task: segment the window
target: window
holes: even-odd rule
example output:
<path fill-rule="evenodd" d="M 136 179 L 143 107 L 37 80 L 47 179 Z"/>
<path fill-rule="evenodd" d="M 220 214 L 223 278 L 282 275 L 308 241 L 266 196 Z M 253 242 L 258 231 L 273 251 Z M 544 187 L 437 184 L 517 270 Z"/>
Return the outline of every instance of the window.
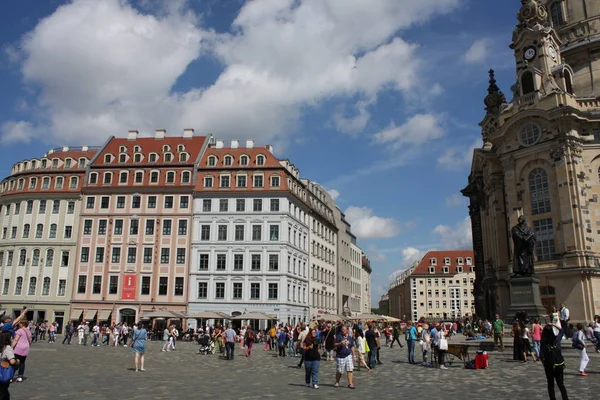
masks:
<path fill-rule="evenodd" d="M 199 257 L 199 263 L 198 270 L 208 270 L 209 262 L 209 254 L 200 254 Z"/>
<path fill-rule="evenodd" d="M 210 225 L 201 225 L 201 233 L 200 240 L 210 240 Z"/>
<path fill-rule="evenodd" d="M 253 202 L 253 211 L 256 212 L 261 212 L 262 210 L 262 203 L 263 203 L 262 199 L 254 199 Z"/>
<path fill-rule="evenodd" d="M 130 220 L 130 225 L 129 234 L 132 235 L 138 235 L 139 231 L 139 220 L 135 219 L 131 219 L 133 220 Z"/>
<path fill-rule="evenodd" d="M 15 295 L 21 295 L 22 293 L 23 278 L 21 277 L 17 277 L 15 288 Z"/>
<path fill-rule="evenodd" d="M 278 284 L 276 283 L 269 283 L 268 286 L 268 299 L 271 300 L 277 300 L 278 298 Z"/>
<path fill-rule="evenodd" d="M 269 257 L 269 270 L 272 271 L 277 271 L 279 268 L 279 256 L 276 254 L 270 254 Z"/>
<path fill-rule="evenodd" d="M 556 254 L 552 219 L 550 218 L 533 221 L 533 226 L 536 236 L 537 241 L 536 246 L 536 252 L 538 261 L 546 261 L 554 259 Z"/>
<path fill-rule="evenodd" d="M 158 158 L 157 154 L 155 153 L 150 153 L 149 158 L 149 162 L 156 162 Z"/>
<path fill-rule="evenodd" d="M 254 178 L 254 187 L 263 187 L 263 176 L 261 175 L 255 175 Z"/>
<path fill-rule="evenodd" d="M 35 295 L 36 291 L 37 279 L 36 277 L 31 277 L 29 282 L 28 295 L 31 296 Z"/>
<path fill-rule="evenodd" d="M 9 291 L 10 281 L 10 279 L 4 279 L 4 283 L 3 288 L 2 295 L 8 295 Z"/>
<path fill-rule="evenodd" d="M 78 168 L 85 168 L 86 159 L 84 158 L 80 158 L 78 162 Z"/>
<path fill-rule="evenodd" d="M 152 235 L 154 234 L 155 222 L 153 219 L 148 219 L 150 220 L 146 220 L 145 233 L 147 235 Z"/>
<path fill-rule="evenodd" d="M 260 155 L 258 156 L 257 156 L 256 160 L 256 164 L 259 165 L 264 165 L 265 161 L 265 160 L 264 156 Z"/>
<path fill-rule="evenodd" d="M 279 187 L 280 185 L 280 177 L 278 176 L 271 176 L 270 181 L 271 179 L 271 187 Z"/>
<path fill-rule="evenodd" d="M 169 263 L 170 255 L 170 249 L 168 248 L 161 248 L 161 258 L 160 260 L 161 264 L 167 264 Z"/>
<path fill-rule="evenodd" d="M 246 181 L 246 176 L 244 175 L 238 175 L 237 178 L 237 187 L 241 188 L 245 188 L 247 184 Z"/>
<path fill-rule="evenodd" d="M 175 172 L 172 171 L 168 171 L 166 177 L 166 183 L 171 184 L 175 183 Z"/>
<path fill-rule="evenodd" d="M 220 199 L 219 202 L 219 211 L 222 212 L 227 212 L 228 210 L 228 199 Z"/>
<path fill-rule="evenodd" d="M 180 155 L 179 153 L 179 158 L 180 162 L 186 162 L 188 159 L 188 154 L 186 153 L 181 153 Z"/>
<path fill-rule="evenodd" d="M 136 163 L 140 163 L 142 159 L 142 155 L 138 153 L 134 154 L 134 162 Z"/>
<path fill-rule="evenodd" d="M 7 251 L 7 261 L 6 266 L 8 267 L 12 266 L 13 262 L 13 256 L 14 252 L 12 250 L 8 250 L 10 251 Z"/>
<path fill-rule="evenodd" d="M 523 95 L 526 95 L 535 91 L 534 77 L 532 72 L 529 71 L 525 71 L 521 76 L 521 86 Z"/>
<path fill-rule="evenodd" d="M 111 184 L 112 180 L 112 173 L 108 172 L 105 172 L 103 178 L 103 184 L 108 185 L 106 184 Z"/>
<path fill-rule="evenodd" d="M 88 197 L 86 201 L 86 208 L 89 209 L 93 209 L 95 206 L 95 197 Z"/>
<path fill-rule="evenodd" d="M 75 177 L 71 177 L 70 180 L 70 189 L 77 189 L 78 183 L 78 179 Z"/>
<path fill-rule="evenodd" d="M 177 296 L 183 296 L 184 292 L 184 278 L 182 277 L 177 277 L 175 278 L 174 295 Z"/>
<path fill-rule="evenodd" d="M 177 248 L 176 259 L 176 263 L 179 264 L 185 264 L 186 260 L 186 249 L 184 248 Z"/>
<path fill-rule="evenodd" d="M 57 294 L 59 296 L 65 296 L 66 294 L 66 280 L 62 279 L 58 281 L 59 282 Z"/>
<path fill-rule="evenodd" d="M 135 172 L 134 179 L 135 183 L 143 183 L 143 172 L 139 171 L 137 172 Z"/>
<path fill-rule="evenodd" d="M 59 200 L 55 200 L 53 201 L 52 214 L 58 214 L 60 210 L 60 202 Z"/>
<path fill-rule="evenodd" d="M 215 298 L 220 299 L 224 299 L 225 297 L 225 283 L 223 282 L 217 282 L 215 285 Z"/>
<path fill-rule="evenodd" d="M 35 249 L 33 250 L 32 261 L 32 266 L 37 266 L 39 265 L 40 255 L 40 251 L 39 249 Z"/>
<path fill-rule="evenodd" d="M 467 257 L 466 259 L 466 263 L 467 265 L 471 265 L 472 264 L 472 260 L 471 257 Z"/>
<path fill-rule="evenodd" d="M 218 225 L 218 239 L 216 240 L 222 241 L 226 241 L 227 239 L 227 225 Z"/>
<path fill-rule="evenodd" d="M 279 210 L 279 199 L 271 199 L 270 202 L 270 211 L 273 212 L 278 212 Z"/>
<path fill-rule="evenodd" d="M 168 277 L 160 277 L 159 280 L 159 286 L 158 295 L 167 295 L 168 291 Z"/>
<path fill-rule="evenodd" d="M 172 160 L 172 154 L 170 153 L 165 153 L 164 156 L 164 161 L 167 162 L 171 162 Z"/>
<path fill-rule="evenodd" d="M 141 196 L 135 195 L 133 196 L 132 197 L 132 208 L 135 209 L 139 209 L 141 206 Z"/>
<path fill-rule="evenodd" d="M 248 160 L 249 160 L 248 156 L 244 155 L 243 154 L 240 158 L 240 165 L 245 166 L 249 165 L 248 164 Z"/>
<path fill-rule="evenodd" d="M 117 209 L 121 209 L 125 208 L 125 196 L 118 196 L 117 199 L 116 207 Z"/>
<path fill-rule="evenodd" d="M 109 287 L 108 294 L 117 294 L 118 292 L 118 283 L 119 277 L 117 276 L 110 276 L 109 279 Z"/>
<path fill-rule="evenodd" d="M 62 177 L 57 177 L 56 180 L 55 185 L 56 189 L 62 189 L 64 184 L 64 178 Z M 94 183 L 95 185 L 95 182 Z"/>
<path fill-rule="evenodd" d="M 254 271 L 260 271 L 261 269 L 261 255 L 259 254 L 253 254 L 251 257 L 251 270 Z"/>
<path fill-rule="evenodd" d="M 62 251 L 61 254 L 61 267 L 65 267 L 69 266 L 70 251 Z"/>
<path fill-rule="evenodd" d="M 187 209 L 189 206 L 189 197 L 187 196 L 181 196 L 180 199 L 180 208 L 183 209 Z"/>
<path fill-rule="evenodd" d="M 25 238 L 29 238 L 30 232 L 30 224 L 25 224 L 23 229 L 23 233 L 22 237 Z"/>
<path fill-rule="evenodd" d="M 65 226 L 64 237 L 65 239 L 69 239 L 72 238 L 72 226 Z"/>
<path fill-rule="evenodd" d="M 255 300 L 261 299 L 260 298 L 260 283 L 251 283 L 250 288 L 250 299 Z"/>
<path fill-rule="evenodd" d="M 220 179 L 220 187 L 223 188 L 228 188 L 230 185 L 230 176 L 221 176 Z"/>
<path fill-rule="evenodd" d="M 199 282 L 198 285 L 198 296 L 196 296 L 200 299 L 206 299 L 208 296 L 208 292 L 207 294 L 208 288 L 208 283 L 206 282 Z"/>
<path fill-rule="evenodd" d="M 43 284 L 42 295 L 46 296 L 49 295 L 50 289 L 51 280 L 49 277 L 45 277 L 43 280 Z"/>
<path fill-rule="evenodd" d="M 120 263 L 121 253 L 121 248 L 119 247 L 112 247 L 112 249 L 111 262 L 117 264 L 115 263 Z"/>
<path fill-rule="evenodd" d="M 557 28 L 561 27 L 564 23 L 565 22 L 563 14 L 562 1 L 557 1 L 550 5 L 550 15 L 552 23 L 555 28 Z"/>
<path fill-rule="evenodd" d="M 93 278 L 92 293 L 95 294 L 100 294 L 101 292 L 101 290 L 102 276 L 95 275 Z"/>
<path fill-rule="evenodd" d="M 17 227 L 12 227 L 11 230 L 11 239 L 16 239 L 17 233 Z"/>
<path fill-rule="evenodd" d="M 156 207 L 157 201 L 157 197 L 155 196 L 149 196 L 148 199 L 148 208 L 151 209 L 155 209 Z"/>
<path fill-rule="evenodd" d="M 212 156 L 211 155 L 208 159 L 208 165 L 211 166 L 215 166 L 216 164 L 216 157 Z"/>
<path fill-rule="evenodd" d="M 141 295 L 149 295 L 150 293 L 150 289 L 151 277 L 147 276 L 143 276 L 142 278 L 141 291 Z"/>
<path fill-rule="evenodd" d="M 236 199 L 236 212 L 244 212 L 245 210 L 245 199 Z"/>
<path fill-rule="evenodd" d="M 74 214 L 75 204 L 75 202 L 71 201 L 69 201 L 67 207 L 67 214 Z"/>
<path fill-rule="evenodd" d="M 212 203 L 210 199 L 204 199 L 203 202 L 203 212 L 210 212 L 211 210 L 211 205 Z"/>
<path fill-rule="evenodd" d="M 534 168 L 529 175 L 529 185 L 531 200 L 532 213 L 533 215 L 550 212 L 551 208 L 549 188 L 549 185 L 546 171 L 541 168 Z"/>
<path fill-rule="evenodd" d="M 96 250 L 95 261 L 96 263 L 100 263 L 104 262 L 104 254 L 105 248 L 103 247 L 97 247 Z"/>
<path fill-rule="evenodd" d="M 47 203 L 47 201 L 45 200 L 40 200 L 39 207 L 39 214 L 45 214 Z"/>
<path fill-rule="evenodd" d="M 234 257 L 234 271 L 242 271 L 243 269 L 243 254 L 235 254 Z"/>
<path fill-rule="evenodd" d="M 165 208 L 168 209 L 172 209 L 173 207 L 173 196 L 165 196 L 164 205 Z"/>
<path fill-rule="evenodd" d="M 50 178 L 48 177 L 44 177 L 42 181 L 42 190 L 45 190 L 49 189 L 50 183 Z"/>
<path fill-rule="evenodd" d="M 29 189 L 32 190 L 36 188 L 37 184 L 37 179 L 35 178 L 30 178 L 30 182 Z"/>
<path fill-rule="evenodd" d="M 238 300 L 242 299 L 242 283 L 236 283 L 233 283 L 233 299 L 238 299 Z"/>
<path fill-rule="evenodd" d="M 541 136 L 541 130 L 540 126 L 534 123 L 526 123 L 522 128 L 519 135 L 519 142 L 524 146 L 530 146 L 538 142 Z"/>
<path fill-rule="evenodd" d="M 178 235 L 187 235 L 187 220 L 179 220 L 178 223 Z"/>
<path fill-rule="evenodd" d="M 98 180 L 98 173 L 93 172 L 95 173 L 90 173 L 89 178 L 89 184 L 92 185 L 96 185 Z"/>
<path fill-rule="evenodd" d="M 224 165 L 229 166 L 233 165 L 232 164 L 232 160 L 234 159 L 230 156 L 225 156 L 224 159 Z"/>
<path fill-rule="evenodd" d="M 163 220 L 162 224 L 163 228 L 162 230 L 162 234 L 166 236 L 171 235 L 172 231 L 172 220 Z"/>
<path fill-rule="evenodd" d="M 50 225 L 49 238 L 56 238 L 57 234 L 57 224 L 52 224 Z"/>
<path fill-rule="evenodd" d="M 38 239 L 43 237 L 43 224 L 37 224 L 36 229 L 36 233 L 35 237 L 38 238 Z"/>
<path fill-rule="evenodd" d="M 259 241 L 261 240 L 262 226 L 260 225 L 253 225 L 252 228 L 252 240 L 255 241 Z"/>
<path fill-rule="evenodd" d="M 117 219 L 115 220 L 114 221 L 114 235 L 122 235 L 123 229 L 123 220 L 121 219 Z"/>
<path fill-rule="evenodd" d="M 152 171 L 150 175 L 150 183 L 158 183 L 159 179 L 159 173 L 156 171 Z"/>
<path fill-rule="evenodd" d="M 20 213 L 20 205 L 22 204 L 18 203 L 15 203 L 15 210 L 14 214 L 17 215 Z M 54 203 L 61 203 L 58 201 L 54 201 Z M 56 213 L 58 213 L 57 211 Z M 54 214 L 54 211 L 53 212 Z"/>
<path fill-rule="evenodd" d="M 573 81 L 573 79 L 570 71 L 568 70 L 564 70 L 564 75 L 566 91 L 570 94 L 574 94 Z M 598 129 L 594 130 L 596 134 L 594 136 L 596 137 L 598 133 Z"/>
<path fill-rule="evenodd" d="M 119 183 L 122 184 L 126 184 L 128 179 L 128 172 L 122 171 L 124 172 L 120 172 L 119 179 Z"/>
<path fill-rule="evenodd" d="M 103 219 L 101 220 L 99 220 L 98 229 L 98 235 L 106 235 L 107 221 L 108 220 Z"/>
<path fill-rule="evenodd" d="M 85 275 L 79 275 L 78 279 L 77 292 L 79 294 L 83 294 L 86 292 L 87 280 L 87 276 Z"/>
<path fill-rule="evenodd" d="M 244 239 L 244 225 L 235 225 L 235 240 L 238 241 L 243 241 Z"/>
<path fill-rule="evenodd" d="M 54 250 L 52 249 L 48 249 L 46 253 L 46 267 L 52 267 L 53 263 L 54 254 Z M 9 254 L 10 256 L 10 253 Z"/>
<path fill-rule="evenodd" d="M 147 247 L 143 249 L 143 262 L 144 264 L 148 264 L 152 263 L 153 253 L 152 254 L 153 249 L 149 247 Z"/>
<path fill-rule="evenodd" d="M 33 210 L 33 202 L 32 200 L 28 200 L 26 204 L 26 214 L 32 214 Z M 8 206 L 6 211 L 7 211 L 6 215 L 10 214 L 9 213 L 10 208 Z"/>
<path fill-rule="evenodd" d="M 279 239 L 279 226 L 277 225 L 271 225 L 270 228 L 270 232 L 269 236 L 271 241 L 278 241 Z"/>
<path fill-rule="evenodd" d="M 208 176 L 204 178 L 204 187 L 210 188 L 213 187 L 213 177 Z"/>

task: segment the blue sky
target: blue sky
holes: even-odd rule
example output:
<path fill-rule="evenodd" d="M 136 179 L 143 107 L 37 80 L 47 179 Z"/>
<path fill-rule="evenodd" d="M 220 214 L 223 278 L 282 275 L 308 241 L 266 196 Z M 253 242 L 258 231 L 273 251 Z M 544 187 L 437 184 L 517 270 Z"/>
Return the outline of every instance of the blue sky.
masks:
<path fill-rule="evenodd" d="M 166 3 L 158 0 L 84 0 L 68 1 L 48 0 L 31 7 L 28 2 L 6 2 L 0 17 L 0 175 L 7 176 L 13 163 L 63 145 L 99 145 L 110 135 L 123 136 L 129 128 L 148 134 L 161 127 L 178 136 L 186 126 L 194 128 L 199 135 L 211 133 L 224 141 L 253 139 L 258 144 L 274 144 L 276 156 L 293 160 L 303 176 L 325 185 L 345 212 L 373 266 L 373 305 L 386 290 L 392 276 L 431 249 L 470 248 L 471 238 L 466 203 L 458 192 L 466 183 L 473 147 L 481 145 L 478 122 L 482 119 L 489 67 L 495 68 L 499 84 L 510 99 L 510 86 L 514 81 L 514 64 L 509 45 L 520 1 L 436 0 L 229 0 L 174 0 Z"/>

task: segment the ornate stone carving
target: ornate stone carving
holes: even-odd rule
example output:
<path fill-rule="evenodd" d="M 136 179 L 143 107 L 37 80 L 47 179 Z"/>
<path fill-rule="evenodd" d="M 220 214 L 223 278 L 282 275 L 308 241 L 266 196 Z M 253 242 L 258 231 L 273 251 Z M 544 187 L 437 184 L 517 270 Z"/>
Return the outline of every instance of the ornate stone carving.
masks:
<path fill-rule="evenodd" d="M 489 81 L 488 94 L 483 102 L 486 106 L 486 111 L 489 113 L 498 113 L 500 106 L 506 102 L 505 96 L 496 84 L 494 69 L 490 69 L 488 73 L 489 73 Z"/>
<path fill-rule="evenodd" d="M 548 14 L 545 6 L 541 4 L 540 0 L 521 0 L 522 6 L 517 15 L 518 20 L 523 27 L 532 28 L 538 25 L 546 26 L 549 24 L 548 19 Z"/>

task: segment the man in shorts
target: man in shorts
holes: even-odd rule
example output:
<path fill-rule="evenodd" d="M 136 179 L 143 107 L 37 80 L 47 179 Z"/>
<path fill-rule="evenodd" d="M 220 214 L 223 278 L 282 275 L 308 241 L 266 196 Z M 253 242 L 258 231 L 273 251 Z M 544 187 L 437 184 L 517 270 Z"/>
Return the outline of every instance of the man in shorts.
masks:
<path fill-rule="evenodd" d="M 343 373 L 346 372 L 348 380 L 348 387 L 351 389 L 355 389 L 353 382 L 353 376 L 354 360 L 356 359 L 355 350 L 355 344 L 353 338 L 348 333 L 348 327 L 342 326 L 340 333 L 336 337 L 334 347 L 336 354 L 336 381 L 334 387 L 339 388 L 339 383 Z"/>

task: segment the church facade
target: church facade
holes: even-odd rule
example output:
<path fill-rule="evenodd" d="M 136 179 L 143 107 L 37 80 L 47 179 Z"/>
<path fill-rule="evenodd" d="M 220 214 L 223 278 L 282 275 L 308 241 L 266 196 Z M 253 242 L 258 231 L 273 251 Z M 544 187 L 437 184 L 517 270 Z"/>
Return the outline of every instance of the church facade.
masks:
<path fill-rule="evenodd" d="M 474 286 L 476 313 L 480 316 L 491 318 L 497 313 L 505 317 L 510 303 L 508 281 L 513 271 L 513 246 L 509 231 L 522 215 L 536 234 L 535 273 L 539 276 L 542 302 L 547 311 L 563 302 L 570 308 L 572 321 L 589 321 L 600 312 L 600 4 L 593 0 L 523 0 L 511 44 L 516 62 L 516 83 L 512 86 L 513 98 L 509 102 L 497 85 L 492 70 L 485 105 L 486 116 L 480 124 L 483 141 L 483 147 L 475 150 L 467 187 L 461 192 L 470 199 L 469 209 L 472 225 L 476 278 Z"/>

